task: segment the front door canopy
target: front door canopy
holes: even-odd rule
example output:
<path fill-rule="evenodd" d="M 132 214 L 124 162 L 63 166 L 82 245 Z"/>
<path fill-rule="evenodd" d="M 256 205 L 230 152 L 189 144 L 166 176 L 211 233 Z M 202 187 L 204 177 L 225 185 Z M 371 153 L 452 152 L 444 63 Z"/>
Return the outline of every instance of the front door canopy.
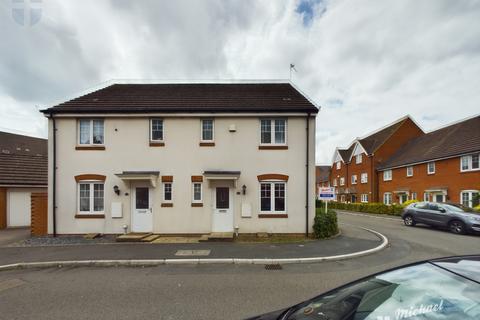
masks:
<path fill-rule="evenodd" d="M 208 180 L 233 180 L 236 187 L 236 183 L 240 176 L 241 172 L 239 171 L 235 171 L 215 170 L 206 170 L 208 171 L 204 171 L 203 176 Z"/>
<path fill-rule="evenodd" d="M 156 185 L 160 172 L 158 171 L 123 171 L 122 173 L 116 174 L 115 175 L 121 179 L 125 181 L 149 181 L 152 187 L 156 187 Z"/>

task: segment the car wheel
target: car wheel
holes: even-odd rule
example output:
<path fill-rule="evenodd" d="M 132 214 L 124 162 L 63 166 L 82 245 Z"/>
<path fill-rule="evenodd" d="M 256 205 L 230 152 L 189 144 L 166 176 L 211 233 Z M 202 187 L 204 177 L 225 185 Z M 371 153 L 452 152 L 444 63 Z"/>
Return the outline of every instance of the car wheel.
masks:
<path fill-rule="evenodd" d="M 404 224 L 407 226 L 415 226 L 416 224 L 416 223 L 412 216 L 410 215 L 408 215 L 404 217 Z"/>
<path fill-rule="evenodd" d="M 453 220 L 455 221 L 450 222 L 449 227 L 450 231 L 456 234 L 465 234 L 465 224 L 462 222 L 457 220 Z"/>

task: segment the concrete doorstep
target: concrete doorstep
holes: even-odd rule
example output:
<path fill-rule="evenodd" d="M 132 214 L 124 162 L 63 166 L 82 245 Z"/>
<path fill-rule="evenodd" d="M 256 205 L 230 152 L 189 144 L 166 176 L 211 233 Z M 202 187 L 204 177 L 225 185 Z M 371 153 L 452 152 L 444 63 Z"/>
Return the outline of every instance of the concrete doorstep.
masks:
<path fill-rule="evenodd" d="M 77 260 L 38 262 L 22 262 L 4 265 L 0 265 L 0 271 L 19 269 L 63 267 L 118 267 L 122 266 L 131 267 L 149 267 L 163 265 L 182 264 L 180 265 L 215 264 L 285 264 L 313 263 L 327 261 L 332 261 L 350 259 L 375 253 L 380 251 L 387 247 L 389 243 L 388 239 L 382 234 L 376 231 L 366 228 L 358 227 L 373 234 L 381 240 L 380 244 L 373 248 L 346 254 L 318 257 L 292 258 L 278 258 L 274 259 L 264 258 L 206 258 L 152 259 L 129 259 L 107 260 Z"/>

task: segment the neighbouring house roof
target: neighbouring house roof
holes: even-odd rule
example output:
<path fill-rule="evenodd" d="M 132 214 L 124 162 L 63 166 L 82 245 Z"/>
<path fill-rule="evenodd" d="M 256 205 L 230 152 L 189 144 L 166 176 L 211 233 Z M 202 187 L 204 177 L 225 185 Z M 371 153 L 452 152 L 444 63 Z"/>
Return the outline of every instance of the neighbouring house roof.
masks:
<path fill-rule="evenodd" d="M 319 183 L 329 181 L 330 172 L 331 170 L 331 166 L 325 165 L 323 166 L 316 166 L 316 183 Z"/>
<path fill-rule="evenodd" d="M 349 160 L 353 151 L 355 147 L 355 144 L 353 144 L 347 149 L 338 149 L 338 153 L 339 152 L 341 156 L 344 161 L 345 162 L 349 162 Z"/>
<path fill-rule="evenodd" d="M 413 139 L 402 147 L 378 168 L 381 170 L 434 160 L 438 159 L 447 158 L 480 151 L 480 116 L 476 116 L 471 118 L 442 128 Z"/>
<path fill-rule="evenodd" d="M 46 186 L 48 182 L 48 160 L 47 156 L 48 152 L 48 143 L 46 139 L 32 137 L 4 132 L 0 132 L 0 185 L 25 185 Z"/>
<path fill-rule="evenodd" d="M 357 139 L 368 154 L 372 154 L 387 141 L 387 139 L 399 129 L 404 123 L 406 120 L 410 119 L 408 115 L 387 126 L 365 137 Z"/>
<path fill-rule="evenodd" d="M 48 148 L 48 143 L 47 139 L 39 138 L 16 134 L 5 132 L 0 132 L 0 153 L 7 154 L 39 155 L 43 156 L 47 156 Z"/>
<path fill-rule="evenodd" d="M 41 111 L 46 114 L 57 113 L 149 113 L 153 112 L 172 113 L 180 112 L 195 113 L 219 113 L 270 112 L 283 113 L 294 112 L 317 113 L 318 109 L 312 102 L 289 83 L 193 83 L 187 84 L 115 84 L 93 92 L 62 103 Z"/>

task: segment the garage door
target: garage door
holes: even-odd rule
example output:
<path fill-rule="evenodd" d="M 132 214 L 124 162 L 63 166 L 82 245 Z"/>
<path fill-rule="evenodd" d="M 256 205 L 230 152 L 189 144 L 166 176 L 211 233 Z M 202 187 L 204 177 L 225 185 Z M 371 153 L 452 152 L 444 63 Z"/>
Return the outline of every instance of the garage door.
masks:
<path fill-rule="evenodd" d="M 30 192 L 13 191 L 9 191 L 7 205 L 8 209 L 7 216 L 7 226 L 11 227 L 30 226 L 31 216 L 31 205 Z"/>

